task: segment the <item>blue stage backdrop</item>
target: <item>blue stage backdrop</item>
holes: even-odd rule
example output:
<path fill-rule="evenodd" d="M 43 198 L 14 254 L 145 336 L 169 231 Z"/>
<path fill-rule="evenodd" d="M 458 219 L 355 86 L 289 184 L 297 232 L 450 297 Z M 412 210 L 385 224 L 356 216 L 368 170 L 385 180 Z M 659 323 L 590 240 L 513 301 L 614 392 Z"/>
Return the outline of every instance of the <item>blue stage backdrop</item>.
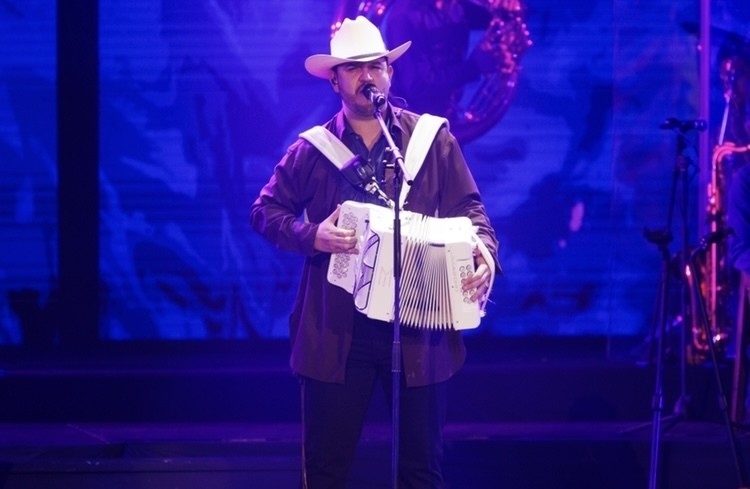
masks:
<path fill-rule="evenodd" d="M 56 71 L 56 0 L 30 0 L 0 3 L 0 344 L 17 344 L 23 341 L 19 317 L 28 313 L 39 313 L 57 284 L 57 212 Z"/>
<path fill-rule="evenodd" d="M 277 338 L 287 336 L 287 318 L 296 290 L 302 257 L 277 251 L 250 230 L 247 209 L 287 148 L 302 130 L 327 120 L 339 105 L 327 82 L 308 76 L 302 65 L 307 55 L 327 52 L 330 25 L 342 11 L 352 11 L 347 2 L 287 0 L 233 1 L 162 0 L 100 1 L 100 76 L 101 279 L 104 298 L 99 334 L 105 340 L 239 338 Z M 658 128 L 666 117 L 695 118 L 698 112 L 698 59 L 695 37 L 682 22 L 698 22 L 698 0 L 637 2 L 625 0 L 552 1 L 525 0 L 525 17 L 533 44 L 520 59 L 522 70 L 508 110 L 494 126 L 462 144 L 500 239 L 505 276 L 498 278 L 488 316 L 476 335 L 645 335 L 650 326 L 659 278 L 659 252 L 643 236 L 644 228 L 661 228 L 666 223 L 675 157 L 675 134 Z M 7 294 L 22 289 L 37 290 L 42 303 L 55 278 L 54 1 L 38 1 L 0 4 L 3 26 L 1 47 L 0 135 L 3 239 L 0 245 L 0 342 L 19 342 L 19 326 Z M 739 0 L 714 1 L 714 24 L 734 32 L 750 26 L 748 7 Z M 699 225 L 697 166 L 690 168 L 690 207 L 676 210 L 675 234 L 685 211 L 693 242 Z M 712 90 L 712 106 L 721 108 L 721 90 Z M 479 42 L 482 30 L 470 32 L 470 43 Z"/>

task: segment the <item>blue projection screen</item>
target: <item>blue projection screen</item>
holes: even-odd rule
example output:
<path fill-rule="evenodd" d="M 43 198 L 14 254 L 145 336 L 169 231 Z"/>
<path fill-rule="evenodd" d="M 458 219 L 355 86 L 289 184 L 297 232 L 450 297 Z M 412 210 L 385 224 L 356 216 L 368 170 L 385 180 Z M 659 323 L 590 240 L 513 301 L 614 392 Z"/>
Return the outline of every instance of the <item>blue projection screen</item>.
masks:
<path fill-rule="evenodd" d="M 254 234 L 248 224 L 248 207 L 286 149 L 304 129 L 328 119 L 340 103 L 326 82 L 307 75 L 302 65 L 306 56 L 327 51 L 331 23 L 348 7 L 343 3 L 286 0 L 250 2 L 103 1 L 101 5 L 101 272 L 108 299 L 101 326 L 104 339 L 177 338 L 273 338 L 287 335 L 287 318 L 296 290 L 301 258 L 278 251 Z M 697 2 L 686 2 L 678 9 L 668 0 L 636 6 L 624 1 L 557 2 L 539 0 L 526 2 L 526 19 L 533 43 L 523 56 L 517 89 L 506 114 L 492 129 L 462 145 L 501 241 L 505 276 L 498 280 L 488 317 L 477 335 L 641 335 L 648 329 L 657 290 L 659 253 L 643 236 L 643 229 L 665 223 L 674 157 L 674 136 L 657 128 L 665 116 L 687 117 L 697 112 L 698 84 L 695 38 L 680 26 L 680 20 L 697 20 Z M 697 210 L 688 210 L 692 222 L 698 220 Z"/>
<path fill-rule="evenodd" d="M 45 316 L 50 296 L 57 286 L 57 213 L 56 62 L 56 0 L 30 0 L 22 2 L 4 2 L 0 6 L 0 344 L 19 344 L 28 333 L 21 318 Z"/>

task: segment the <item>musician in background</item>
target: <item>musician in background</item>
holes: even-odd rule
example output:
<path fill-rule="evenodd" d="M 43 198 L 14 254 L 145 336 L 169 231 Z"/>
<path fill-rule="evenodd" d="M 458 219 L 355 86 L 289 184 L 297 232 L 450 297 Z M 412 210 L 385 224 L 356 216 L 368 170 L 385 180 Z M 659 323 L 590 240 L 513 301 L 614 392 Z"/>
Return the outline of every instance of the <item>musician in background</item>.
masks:
<path fill-rule="evenodd" d="M 748 348 L 750 344 L 750 270 L 750 40 L 730 33 L 721 45 L 718 55 L 719 65 L 719 75 L 723 86 L 727 117 L 725 138 L 714 150 L 713 158 L 714 164 L 720 165 L 721 171 L 729 183 L 726 198 L 726 210 L 727 226 L 731 231 L 727 239 L 727 256 L 729 265 L 739 274 L 739 279 L 731 282 L 739 284 L 737 298 L 739 304 L 736 325 L 735 363 L 733 377 L 733 394 L 731 415 L 734 422 L 743 422 L 747 420 L 749 399 L 747 386 Z"/>
<path fill-rule="evenodd" d="M 447 116 L 464 85 L 478 79 L 480 74 L 478 64 L 466 58 L 468 51 L 471 27 L 463 1 L 455 0 L 436 1 L 432 0 L 400 0 L 389 7 L 389 14 L 383 28 L 385 37 L 389 44 L 396 45 L 411 39 L 413 44 L 406 58 L 410 63 L 402 69 L 392 88 L 394 95 L 405 97 L 411 110 Z M 489 15 L 484 12 L 487 17 L 483 27 L 489 22 Z"/>
<path fill-rule="evenodd" d="M 747 384 L 749 378 L 747 374 L 750 337 L 750 164 L 744 164 L 734 172 L 727 199 L 727 222 L 733 234 L 729 236 L 728 256 L 729 261 L 739 274 L 737 329 L 735 352 L 735 362 L 733 378 L 733 394 L 731 414 L 733 421 L 746 424 L 750 410 L 750 391 Z"/>
<path fill-rule="evenodd" d="M 393 324 L 374 320 L 355 311 L 351 294 L 327 282 L 327 270 L 332 253 L 356 253 L 357 239 L 353 231 L 336 227 L 340 204 L 346 199 L 384 205 L 383 199 L 346 180 L 337 167 L 309 142 L 301 138 L 290 146 L 250 209 L 251 227 L 281 249 L 305 255 L 300 289 L 290 315 L 291 367 L 301 382 L 304 443 L 303 488 L 344 488 L 374 387 L 379 382 L 390 400 L 392 380 L 391 356 Z M 311 55 L 304 63 L 309 74 L 327 80 L 342 100 L 342 107 L 324 126 L 373 171 L 382 190 L 395 202 L 399 202 L 393 188 L 393 167 L 379 121 L 374 117 L 374 106 L 363 88 L 373 86 L 387 97 L 394 74 L 393 62 L 409 48 L 409 41 L 388 51 L 376 26 L 362 16 L 345 20 L 330 42 L 331 54 Z M 401 332 L 402 364 L 400 427 L 399 487 L 408 488 L 440 488 L 444 486 L 441 464 L 443 449 L 442 431 L 446 412 L 446 382 L 464 365 L 465 349 L 461 335 L 455 330 L 434 330 L 404 327 Z M 497 241 L 474 180 L 454 137 L 444 125 L 434 138 L 420 171 L 416 174 L 404 209 L 425 215 L 443 217 L 468 216 L 496 261 L 490 264 L 477 255 L 475 272 L 462 283 L 474 301 L 480 300 L 490 288 L 490 267 L 497 267 Z M 396 145 L 405 154 L 419 116 L 385 103 L 382 113 Z"/>
<path fill-rule="evenodd" d="M 744 39 L 727 44 L 732 48 L 727 48 L 722 59 L 722 78 L 728 78 L 724 85 L 729 87 L 729 116 L 726 142 L 714 150 L 718 157 L 726 166 L 730 181 L 727 199 L 727 215 L 728 225 L 734 232 L 729 238 L 729 247 L 728 251 L 730 262 L 735 268 L 744 275 L 750 274 L 750 40 Z"/>
<path fill-rule="evenodd" d="M 506 66 L 505 56 L 509 54 L 505 50 L 487 49 L 475 49 L 469 52 L 471 30 L 486 30 L 491 20 L 490 10 L 504 9 L 509 12 L 521 11 L 520 0 L 400 0 L 390 5 L 387 18 L 384 22 L 384 35 L 389 44 L 396 45 L 410 39 L 413 45 L 406 57 L 409 62 L 400 72 L 398 79 L 394 81 L 393 94 L 405 98 L 411 110 L 452 117 L 452 111 L 462 95 L 464 86 L 479 79 L 481 75 L 498 71 Z"/>

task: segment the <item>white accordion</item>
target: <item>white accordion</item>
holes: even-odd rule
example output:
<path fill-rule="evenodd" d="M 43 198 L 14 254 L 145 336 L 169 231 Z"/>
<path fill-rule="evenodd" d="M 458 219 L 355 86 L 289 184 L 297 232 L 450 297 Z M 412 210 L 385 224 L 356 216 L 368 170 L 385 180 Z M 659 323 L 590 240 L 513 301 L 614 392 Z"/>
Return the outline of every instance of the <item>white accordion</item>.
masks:
<path fill-rule="evenodd" d="M 486 247 L 476 235 L 472 223 L 467 217 L 447 218 L 436 218 L 401 210 L 401 255 L 402 267 L 400 297 L 400 322 L 405 325 L 419 328 L 460 330 L 476 328 L 484 314 L 485 297 L 483 301 L 470 301 L 471 292 L 462 291 L 461 280 L 475 271 L 473 251 L 477 246 L 490 267 L 494 279 L 494 261 Z M 347 201 L 342 204 L 337 226 L 341 228 L 355 229 L 358 240 L 358 254 L 334 253 L 331 258 L 327 276 L 330 283 L 341 287 L 353 295 L 356 309 L 371 318 L 386 321 L 394 321 L 394 246 L 393 239 L 394 213 L 392 209 L 371 204 Z"/>

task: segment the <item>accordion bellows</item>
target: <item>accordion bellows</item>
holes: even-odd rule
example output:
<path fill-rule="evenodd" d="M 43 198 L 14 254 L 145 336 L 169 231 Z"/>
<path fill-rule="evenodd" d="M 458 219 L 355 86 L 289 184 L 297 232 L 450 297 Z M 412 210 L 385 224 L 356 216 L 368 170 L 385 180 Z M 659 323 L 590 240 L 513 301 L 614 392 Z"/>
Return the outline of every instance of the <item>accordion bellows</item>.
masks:
<path fill-rule="evenodd" d="M 462 291 L 461 279 L 474 272 L 473 249 L 479 247 L 483 253 L 488 253 L 475 234 L 471 221 L 467 217 L 435 218 L 407 211 L 400 211 L 402 269 L 400 295 L 400 320 L 402 325 L 421 328 L 462 330 L 477 328 L 484 313 L 480 303 L 471 301 L 469 292 Z M 370 204 L 347 201 L 342 204 L 337 226 L 356 230 L 358 242 L 358 254 L 332 254 L 327 275 L 330 283 L 341 287 L 353 295 L 356 309 L 371 318 L 386 321 L 394 321 L 394 213 L 392 209 Z M 489 264 L 493 258 L 485 256 Z"/>

